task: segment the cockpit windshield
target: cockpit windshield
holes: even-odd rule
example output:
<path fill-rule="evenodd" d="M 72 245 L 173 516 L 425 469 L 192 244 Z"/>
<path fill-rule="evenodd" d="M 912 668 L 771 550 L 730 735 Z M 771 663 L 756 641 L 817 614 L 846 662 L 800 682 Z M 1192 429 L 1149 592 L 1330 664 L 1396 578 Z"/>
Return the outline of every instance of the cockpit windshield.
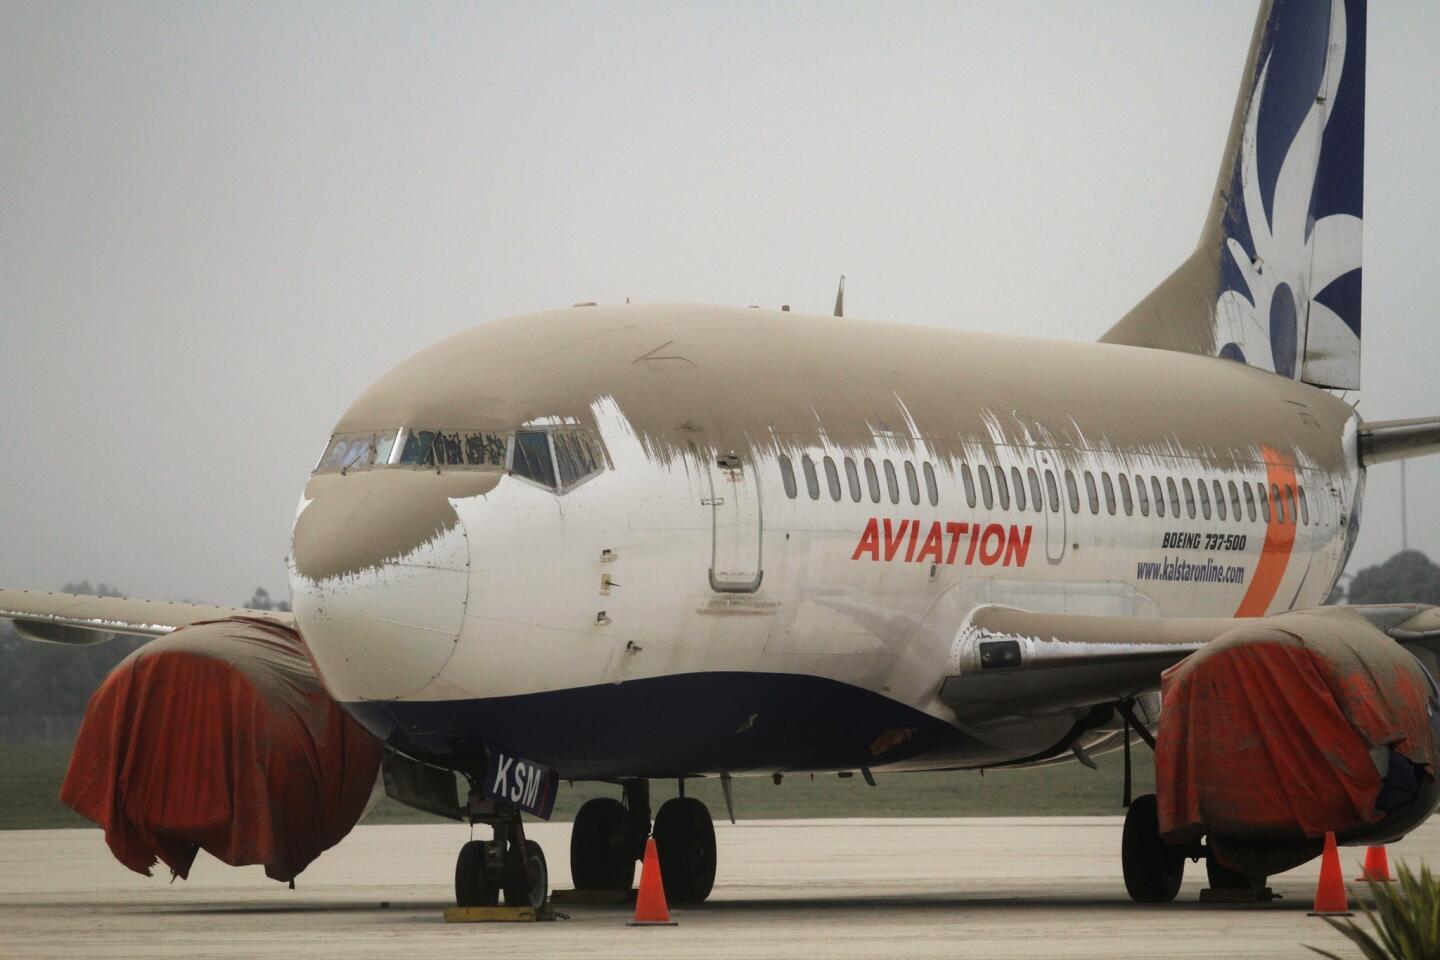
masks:
<path fill-rule="evenodd" d="M 506 470 L 513 475 L 563 494 L 604 470 L 598 442 L 584 430 L 574 426 L 548 427 L 525 429 L 504 435 L 480 431 L 406 428 L 382 432 L 337 434 L 333 437 L 315 472 L 345 474 L 357 470 L 404 467 L 444 470 L 457 469 Z"/>

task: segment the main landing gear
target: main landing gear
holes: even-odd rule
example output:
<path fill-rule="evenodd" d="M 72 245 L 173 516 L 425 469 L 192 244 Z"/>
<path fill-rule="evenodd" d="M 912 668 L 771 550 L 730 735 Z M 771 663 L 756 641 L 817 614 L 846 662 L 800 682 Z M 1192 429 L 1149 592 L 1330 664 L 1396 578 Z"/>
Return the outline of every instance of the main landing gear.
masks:
<path fill-rule="evenodd" d="M 525 838 L 519 810 L 497 805 L 481 805 L 480 812 L 471 814 L 471 823 L 493 826 L 494 837 L 491 841 L 471 840 L 462 847 L 457 859 L 455 875 L 456 906 L 467 907 L 496 906 L 503 892 L 505 906 L 542 909 L 549 893 L 547 861 L 539 844 Z"/>
<path fill-rule="evenodd" d="M 1123 805 L 1127 808 L 1122 837 L 1122 866 L 1125 885 L 1132 900 L 1141 903 L 1168 903 L 1175 899 L 1182 884 L 1186 859 L 1196 861 L 1204 857 L 1209 887 L 1201 893 L 1201 902 L 1262 902 L 1274 899 L 1275 895 L 1266 885 L 1267 877 L 1248 875 L 1228 868 L 1219 861 L 1212 841 L 1203 845 L 1198 842 L 1175 844 L 1165 842 L 1160 836 L 1157 797 L 1152 794 L 1131 798 L 1132 777 L 1130 733 L 1133 728 L 1154 751 L 1156 743 L 1146 727 L 1134 716 L 1134 701 L 1119 701 L 1116 706 L 1124 721 L 1124 768 Z"/>
<path fill-rule="evenodd" d="M 624 802 L 605 797 L 588 800 L 578 812 L 572 830 L 570 856 L 572 876 L 578 889 L 628 891 L 633 885 L 636 862 L 643 858 L 647 837 L 655 837 L 667 902 L 681 904 L 703 902 L 713 889 L 716 863 L 716 844 L 713 823 L 705 804 L 691 798 L 682 795 L 664 802 L 651 825 L 648 781 L 638 780 L 623 783 Z"/>

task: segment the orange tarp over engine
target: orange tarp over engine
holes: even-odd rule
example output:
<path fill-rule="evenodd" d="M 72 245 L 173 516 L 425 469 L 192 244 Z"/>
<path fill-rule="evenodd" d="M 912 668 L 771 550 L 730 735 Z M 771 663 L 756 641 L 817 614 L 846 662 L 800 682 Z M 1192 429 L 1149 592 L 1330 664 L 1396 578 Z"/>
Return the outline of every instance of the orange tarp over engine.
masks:
<path fill-rule="evenodd" d="M 1415 797 L 1423 778 L 1434 776 L 1438 745 L 1427 705 L 1434 694 L 1429 676 L 1409 652 L 1351 610 L 1284 613 L 1234 628 L 1164 674 L 1162 681 L 1163 706 L 1156 752 L 1157 795 L 1161 833 L 1175 842 L 1198 838 L 1202 834 L 1231 839 L 1321 838 L 1327 830 L 1341 834 L 1374 824 Z"/>
<path fill-rule="evenodd" d="M 381 759 L 381 744 L 340 708 L 323 688 L 298 634 L 274 622 L 241 618 L 195 624 L 145 645 L 117 666 L 90 699 L 61 792 L 62 801 L 102 827 L 114 856 L 128 868 L 148 875 L 158 858 L 180 877 L 187 876 L 199 848 L 232 865 L 263 864 L 270 878 L 288 881 L 351 830 L 369 801 Z"/>

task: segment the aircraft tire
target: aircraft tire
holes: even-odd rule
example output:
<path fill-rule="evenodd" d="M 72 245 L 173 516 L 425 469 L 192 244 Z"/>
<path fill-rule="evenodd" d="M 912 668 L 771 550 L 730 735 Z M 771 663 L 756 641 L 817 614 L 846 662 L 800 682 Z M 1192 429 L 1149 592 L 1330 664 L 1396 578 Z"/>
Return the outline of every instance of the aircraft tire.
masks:
<path fill-rule="evenodd" d="M 716 845 L 713 821 L 706 806 L 696 798 L 671 798 L 663 804 L 655 818 L 653 835 L 656 843 L 667 902 L 683 904 L 704 902 L 713 888 L 716 866 Z"/>
<path fill-rule="evenodd" d="M 542 848 L 535 841 L 526 840 L 524 844 L 524 855 L 528 861 L 529 881 L 527 886 L 525 873 L 520 860 L 520 851 L 513 846 L 507 858 L 505 872 L 504 894 L 507 907 L 530 907 L 538 910 L 543 907 L 548 896 L 548 869 Z"/>
<path fill-rule="evenodd" d="M 1219 862 L 1212 851 L 1207 851 L 1205 862 L 1208 881 L 1210 888 L 1220 890 L 1246 890 L 1264 888 L 1267 877 L 1254 878 L 1243 873 L 1229 869 Z"/>
<path fill-rule="evenodd" d="M 455 877 L 455 896 L 457 906 L 466 907 L 495 906 L 498 902 L 499 890 L 486 878 L 485 865 L 485 841 L 472 840 L 463 845 L 457 858 Z"/>
<path fill-rule="evenodd" d="M 630 890 L 633 884 L 636 859 L 626 839 L 629 835 L 625 829 L 629 813 L 621 802 L 612 798 L 593 798 L 582 805 L 573 822 L 570 846 L 570 868 L 575 888 L 583 890 Z"/>
<path fill-rule="evenodd" d="M 1144 795 L 1133 800 L 1126 815 L 1122 839 L 1122 864 L 1125 886 L 1132 900 L 1142 903 L 1167 903 L 1174 900 L 1183 881 L 1184 854 L 1163 842 L 1159 834 L 1157 801 L 1155 795 Z"/>

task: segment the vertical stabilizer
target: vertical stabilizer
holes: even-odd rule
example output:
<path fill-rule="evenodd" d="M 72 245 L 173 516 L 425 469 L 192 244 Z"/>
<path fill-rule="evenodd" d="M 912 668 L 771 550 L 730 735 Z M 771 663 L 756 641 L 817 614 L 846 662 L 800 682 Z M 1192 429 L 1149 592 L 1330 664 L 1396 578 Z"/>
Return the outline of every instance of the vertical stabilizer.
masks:
<path fill-rule="evenodd" d="M 1102 337 L 1102 341 L 1204 354 L 1242 362 L 1319 386 L 1349 389 L 1359 388 L 1360 360 L 1366 0 L 1266 0 L 1260 10 L 1208 219 L 1194 254 Z"/>

